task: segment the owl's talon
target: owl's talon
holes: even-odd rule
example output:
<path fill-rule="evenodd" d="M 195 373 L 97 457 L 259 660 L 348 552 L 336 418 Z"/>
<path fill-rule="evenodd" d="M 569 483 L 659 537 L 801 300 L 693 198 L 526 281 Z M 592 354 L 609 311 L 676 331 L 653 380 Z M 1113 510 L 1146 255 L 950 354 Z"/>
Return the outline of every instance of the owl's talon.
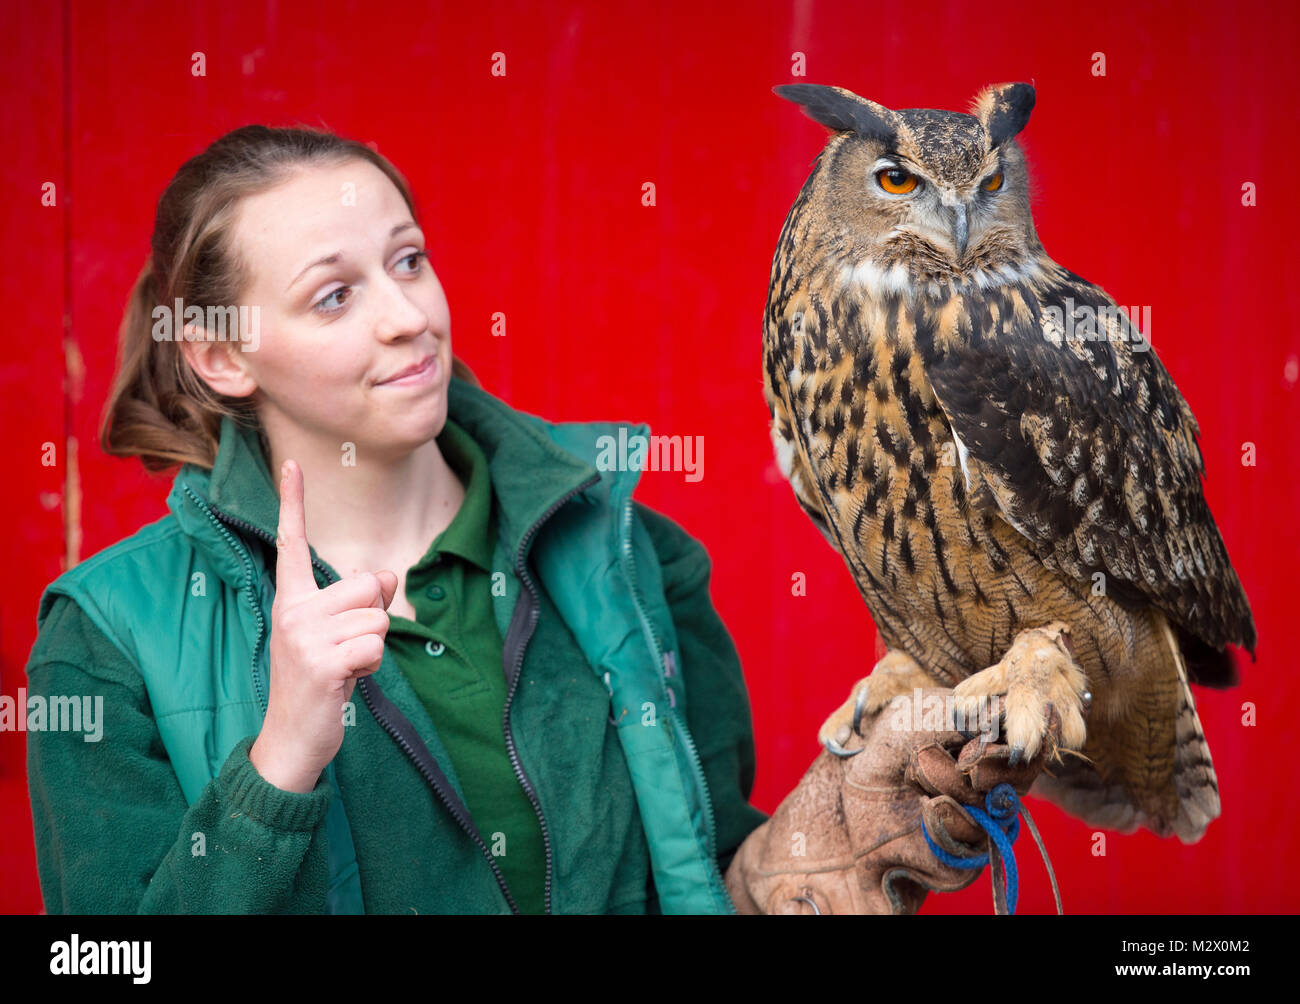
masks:
<path fill-rule="evenodd" d="M 863 734 L 860 728 L 865 709 L 869 687 L 863 686 L 859 688 L 854 707 L 851 727 L 853 733 L 862 738 Z"/>
<path fill-rule="evenodd" d="M 1047 627 L 1020 631 L 1000 662 L 961 681 L 953 690 L 958 699 L 968 700 L 999 699 L 998 734 L 1011 749 L 1009 764 L 1013 766 L 1034 760 L 1042 753 L 1050 760 L 1059 755 L 1060 749 L 1081 749 L 1086 738 L 1083 716 L 1089 703 L 1086 677 L 1071 657 L 1064 643 L 1064 627 L 1054 624 Z M 1052 721 L 1060 721 L 1059 732 L 1052 727 Z"/>
<path fill-rule="evenodd" d="M 865 747 L 860 747 L 853 750 L 846 750 L 837 742 L 833 739 L 828 739 L 825 743 L 826 750 L 836 756 L 842 758 L 850 758 L 862 752 Z"/>
<path fill-rule="evenodd" d="M 855 684 L 847 700 L 828 717 L 818 731 L 818 743 L 840 757 L 851 755 L 843 746 L 855 735 L 865 738 L 866 723 L 875 716 L 898 695 L 910 695 L 916 687 L 932 687 L 936 684 L 916 662 L 904 653 L 895 650 L 887 652 L 876 664 L 870 677 L 864 677 Z"/>

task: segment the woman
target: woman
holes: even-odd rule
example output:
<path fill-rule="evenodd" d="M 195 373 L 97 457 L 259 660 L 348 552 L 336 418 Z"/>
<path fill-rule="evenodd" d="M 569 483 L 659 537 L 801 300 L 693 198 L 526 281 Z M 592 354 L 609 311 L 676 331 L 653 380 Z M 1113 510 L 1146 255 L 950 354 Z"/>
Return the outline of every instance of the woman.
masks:
<path fill-rule="evenodd" d="M 747 803 L 755 766 L 749 707 L 736 651 L 708 598 L 709 558 L 676 524 L 629 499 L 637 472 L 596 471 L 597 440 L 616 425 L 551 426 L 479 390 L 452 354 L 449 314 L 405 180 L 387 160 L 361 144 L 318 132 L 249 126 L 228 134 L 182 167 L 160 198 L 149 263 L 139 278 L 121 329 L 120 369 L 106 410 L 102 446 L 158 470 L 181 463 L 168 503 L 172 513 L 62 575 L 41 597 L 39 637 L 28 667 L 30 693 L 104 696 L 102 743 L 59 732 L 29 732 L 29 766 L 40 876 L 48 912 L 605 912 L 728 909 L 721 875 L 742 839 L 766 817 Z M 223 309 L 246 305 L 238 334 L 214 331 Z"/>
<path fill-rule="evenodd" d="M 734 909 L 916 910 L 928 888 L 962 888 L 979 873 L 935 866 L 919 830 L 923 806 L 932 832 L 960 823 L 903 776 L 911 746 L 883 728 L 845 788 L 887 793 L 886 806 L 841 798 L 842 764 L 823 757 L 771 827 L 747 800 L 755 773 L 750 711 L 736 649 L 708 599 L 709 557 L 678 525 L 630 499 L 638 472 L 597 470 L 600 440 L 619 431 L 608 423 L 547 424 L 485 393 L 452 354 L 448 311 L 405 180 L 388 161 L 361 144 L 318 132 L 248 126 L 230 133 L 181 167 L 160 198 L 151 249 L 121 326 L 120 364 L 100 439 L 105 450 L 159 471 L 178 465 L 165 516 L 61 575 L 42 595 L 27 688 L 34 697 L 102 696 L 101 742 L 67 731 L 29 731 L 28 769 L 41 885 L 48 913 L 729 912 Z"/>

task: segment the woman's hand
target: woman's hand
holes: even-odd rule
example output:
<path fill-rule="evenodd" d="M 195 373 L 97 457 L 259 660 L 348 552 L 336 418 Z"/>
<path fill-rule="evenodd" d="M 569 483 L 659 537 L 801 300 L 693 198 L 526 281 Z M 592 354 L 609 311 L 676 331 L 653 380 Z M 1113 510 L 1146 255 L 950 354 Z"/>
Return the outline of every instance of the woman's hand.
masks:
<path fill-rule="evenodd" d="M 266 718 L 248 757 L 260 774 L 279 789 L 298 792 L 312 792 L 322 771 L 338 752 L 344 737 L 344 705 L 350 700 L 358 679 L 376 671 L 381 663 L 389 621 L 387 610 L 399 583 L 393 571 L 355 574 L 320 590 L 313 575 L 305 528 L 303 475 L 297 464 L 289 459 L 282 467 L 277 552 L 277 575 L 269 645 L 270 689 Z"/>

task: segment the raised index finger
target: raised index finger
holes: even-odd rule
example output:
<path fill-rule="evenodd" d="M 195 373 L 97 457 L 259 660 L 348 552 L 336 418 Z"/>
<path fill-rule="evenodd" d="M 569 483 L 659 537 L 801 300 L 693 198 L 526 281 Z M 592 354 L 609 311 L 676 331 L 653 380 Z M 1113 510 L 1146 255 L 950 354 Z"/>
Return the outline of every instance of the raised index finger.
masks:
<path fill-rule="evenodd" d="M 283 463 L 280 487 L 280 502 L 277 541 L 276 593 L 290 599 L 316 592 L 318 588 L 312 570 L 310 553 L 305 530 L 304 496 L 305 492 L 302 471 L 295 461 L 288 460 Z"/>

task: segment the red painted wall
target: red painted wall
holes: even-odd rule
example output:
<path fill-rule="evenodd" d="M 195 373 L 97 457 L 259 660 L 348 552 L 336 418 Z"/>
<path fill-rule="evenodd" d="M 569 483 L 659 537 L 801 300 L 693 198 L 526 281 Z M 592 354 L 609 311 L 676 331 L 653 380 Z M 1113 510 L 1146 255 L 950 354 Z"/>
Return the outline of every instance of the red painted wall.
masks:
<path fill-rule="evenodd" d="M 842 85 L 890 106 L 962 109 L 984 83 L 1032 79 L 1039 103 L 1023 138 L 1035 176 L 1037 228 L 1051 255 L 1127 303 L 1153 306 L 1153 344 L 1200 419 L 1209 500 L 1255 610 L 1260 657 L 1236 691 L 1196 694 L 1222 787 L 1224 813 L 1198 845 L 1112 834 L 1104 858 L 1092 856 L 1091 830 L 1043 802 L 1033 802 L 1071 912 L 1294 911 L 1300 904 L 1295 802 L 1284 785 L 1300 686 L 1285 645 L 1296 597 L 1300 396 L 1297 392 L 1295 130 L 1297 7 L 1283 3 L 1126 4 L 1091 13 L 1070 5 L 938 3 L 921 10 L 854 3 L 758 2 L 627 7 L 595 2 L 445 4 L 432 11 L 330 2 L 184 6 L 130 1 L 0 10 L 6 264 L 0 282 L 11 321 L 1 369 L 9 559 L 0 600 L 0 693 L 16 696 L 34 634 L 37 596 L 60 571 L 68 534 L 81 560 L 163 514 L 170 479 L 149 479 L 136 463 L 104 457 L 96 444 L 125 296 L 146 253 L 155 200 L 179 164 L 225 131 L 248 122 L 319 124 L 377 145 L 411 180 L 452 311 L 454 345 L 491 390 L 520 408 L 555 419 L 640 419 L 660 433 L 704 436 L 705 478 L 647 472 L 638 497 L 676 518 L 707 544 L 714 561 L 713 598 L 738 643 L 753 700 L 759 767 L 754 803 L 771 812 L 816 755 L 815 728 L 873 662 L 874 629 L 845 568 L 802 514 L 772 463 L 759 365 L 761 317 L 776 234 L 826 134 L 769 89 L 798 79 Z M 0 911 L 39 911 L 21 733 L 1 733 L 0 754 Z M 1047 881 L 1027 842 L 1022 851 L 1022 911 L 1051 911 Z M 926 912 L 989 912 L 988 875 L 961 894 L 930 898 Z M 80 512 L 70 511 L 68 436 L 79 443 Z M 490 337 L 492 312 L 506 311 L 508 336 Z M 807 573 L 807 597 L 790 596 L 793 572 Z M 190 75 L 193 52 L 206 53 L 207 76 Z M 806 54 L 807 78 L 791 77 L 794 52 Z M 656 183 L 657 206 L 640 205 L 644 181 Z M 42 183 L 57 185 L 57 206 L 41 206 Z M 1241 205 L 1245 181 L 1257 185 L 1258 206 Z M 1257 705 L 1257 726 L 1242 726 L 1245 701 Z M 496 51 L 506 53 L 506 76 L 489 73 Z M 1093 52 L 1105 52 L 1106 76 L 1092 75 Z M 57 444 L 55 466 L 40 463 L 45 442 Z M 1256 444 L 1256 466 L 1242 465 L 1245 442 Z"/>

